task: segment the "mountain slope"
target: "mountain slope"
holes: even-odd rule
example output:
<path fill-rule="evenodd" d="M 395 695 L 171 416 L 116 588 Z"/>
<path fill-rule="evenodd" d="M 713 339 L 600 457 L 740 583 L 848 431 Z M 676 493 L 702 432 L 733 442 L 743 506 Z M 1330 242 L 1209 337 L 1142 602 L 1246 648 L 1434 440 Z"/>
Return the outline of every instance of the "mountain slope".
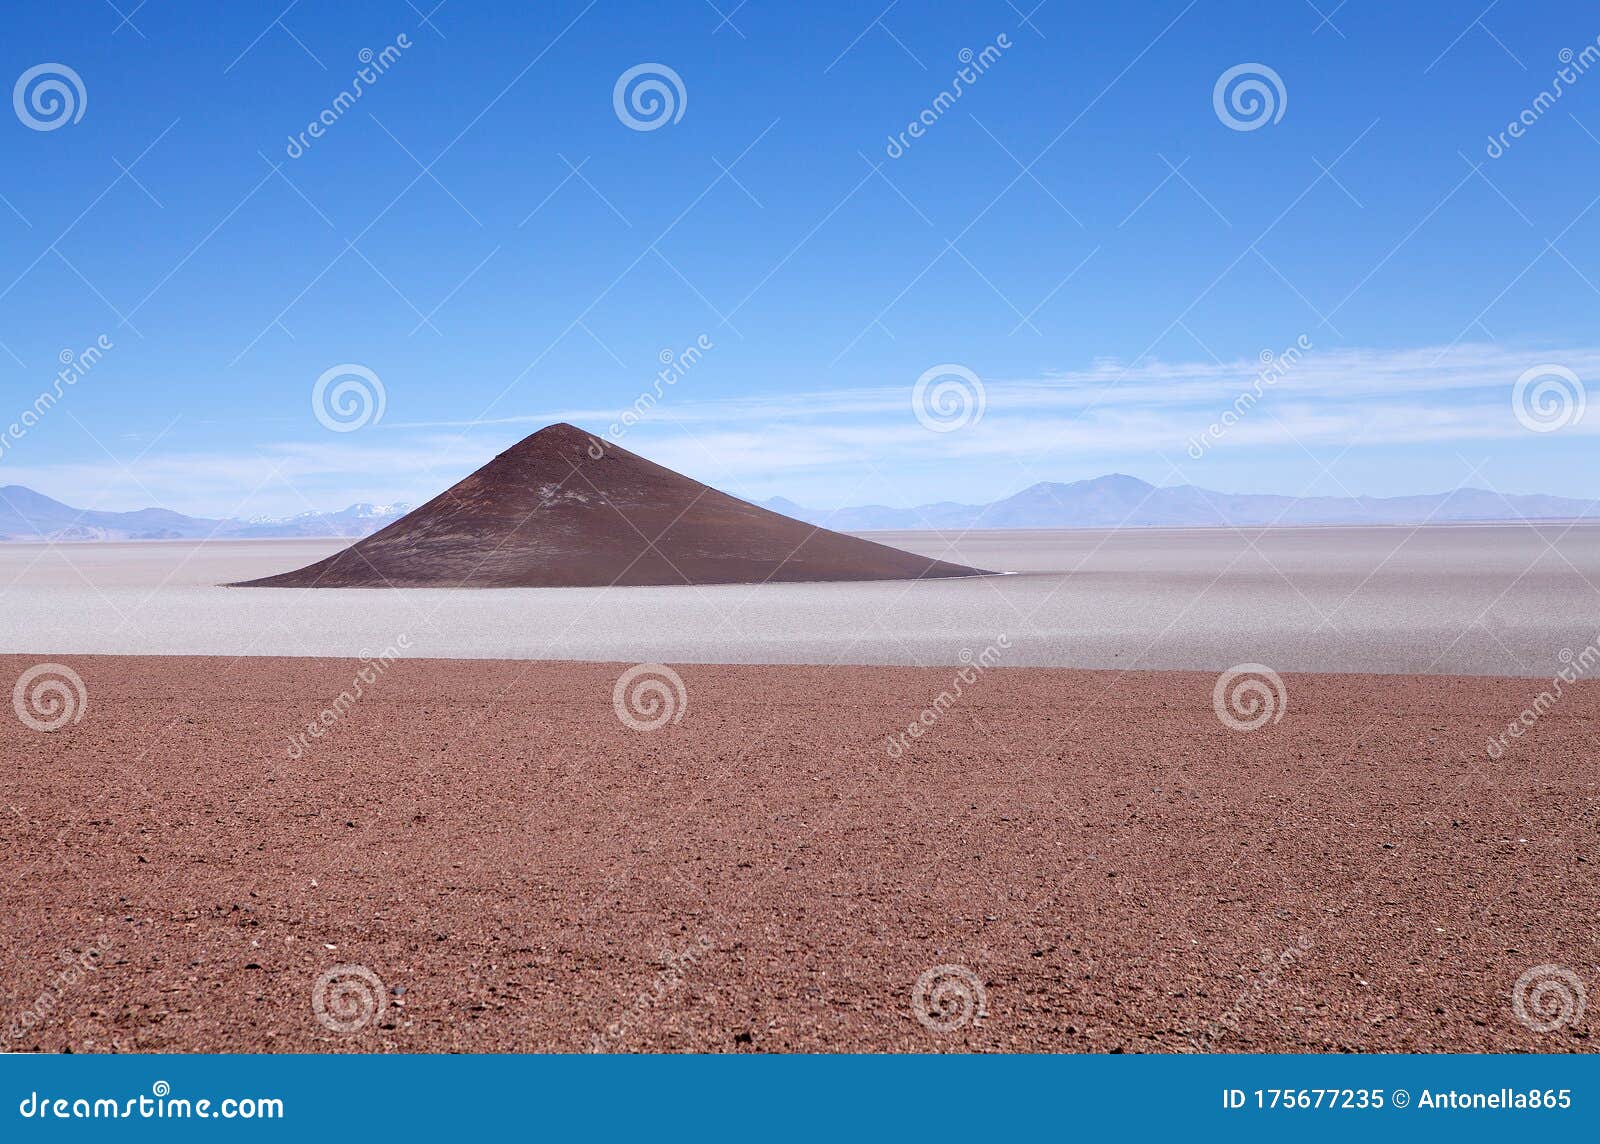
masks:
<path fill-rule="evenodd" d="M 9 539 L 158 539 L 207 536 L 224 522 L 190 517 L 168 510 L 151 508 L 128 512 L 104 512 L 79 510 L 19 485 L 0 486 L 0 536 Z"/>
<path fill-rule="evenodd" d="M 729 496 L 614 445 L 604 445 L 571 425 L 557 423 L 531 435 L 418 509 L 333 556 L 295 571 L 246 583 L 258 587 L 496 587 L 700 584 L 906 579 L 976 575 L 981 572 L 811 526 Z"/>
<path fill-rule="evenodd" d="M 80 510 L 20 485 L 0 486 L 0 542 L 295 537 L 362 537 L 404 514 L 409 505 L 381 506 L 360 503 L 334 513 L 308 512 L 289 518 L 266 518 L 246 521 L 197 518 L 157 507 L 125 512 Z"/>

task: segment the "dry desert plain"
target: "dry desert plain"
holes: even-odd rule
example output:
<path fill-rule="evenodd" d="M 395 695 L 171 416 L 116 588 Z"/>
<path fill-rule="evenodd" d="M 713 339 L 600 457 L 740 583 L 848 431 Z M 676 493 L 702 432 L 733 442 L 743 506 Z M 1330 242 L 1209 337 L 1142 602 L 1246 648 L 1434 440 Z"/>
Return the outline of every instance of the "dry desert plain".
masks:
<path fill-rule="evenodd" d="M 219 582 L 298 568 L 341 541 L 0 547 L 0 679 L 53 660 L 83 678 L 81 717 L 51 733 L 0 720 L 0 1013 L 8 1048 L 59 1050 L 985 1050 L 1096 1051 L 1592 1050 L 1592 1016 L 1539 1033 L 1513 1010 L 1518 978 L 1548 964 L 1599 982 L 1600 686 L 1577 681 L 1497 755 L 1486 746 L 1597 639 L 1600 529 L 1546 524 L 1385 529 L 1170 530 L 881 537 L 918 552 L 1017 575 L 923 582 L 445 591 L 226 589 Z M 677 719 L 643 732 L 619 719 L 612 695 L 620 673 L 641 660 L 671 664 L 685 688 Z M 1226 726 L 1212 704 L 1218 672 L 1247 661 L 1282 673 L 1276 718 L 1249 732 Z M 317 980 L 350 965 L 370 973 L 381 1006 L 349 1033 L 317 1017 Z M 292 739 L 404 634 L 406 650 L 315 740 Z M 925 735 L 888 745 L 933 710 Z"/>
<path fill-rule="evenodd" d="M 293 569 L 343 549 L 346 539 L 0 545 L 0 653 L 351 656 L 388 647 L 404 634 L 414 657 L 668 662 L 956 665 L 1005 633 L 1011 641 L 1003 665 L 1216 671 L 1246 660 L 1288 671 L 1548 676 L 1600 634 L 1600 524 L 1521 524 L 1221 529 L 1147 529 L 868 534 L 920 554 L 1014 574 L 946 580 L 528 589 L 228 589 L 220 584 Z"/>

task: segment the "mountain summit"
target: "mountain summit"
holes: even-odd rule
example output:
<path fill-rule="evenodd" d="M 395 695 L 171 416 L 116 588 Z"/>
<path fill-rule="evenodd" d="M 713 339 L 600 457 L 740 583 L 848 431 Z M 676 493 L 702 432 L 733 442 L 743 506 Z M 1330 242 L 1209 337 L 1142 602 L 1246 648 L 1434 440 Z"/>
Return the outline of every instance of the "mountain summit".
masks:
<path fill-rule="evenodd" d="M 737 499 L 561 422 L 534 433 L 427 503 L 335 555 L 295 571 L 250 581 L 238 586 L 285 587 L 507 587 L 653 585 L 909 579 L 979 575 L 985 573 L 817 527 Z"/>

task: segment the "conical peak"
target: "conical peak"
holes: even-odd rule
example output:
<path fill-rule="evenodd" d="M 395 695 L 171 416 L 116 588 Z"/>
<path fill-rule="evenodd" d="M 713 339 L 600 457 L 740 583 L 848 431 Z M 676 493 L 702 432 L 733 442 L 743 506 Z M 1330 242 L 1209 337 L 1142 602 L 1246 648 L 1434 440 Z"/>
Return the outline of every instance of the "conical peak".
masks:
<path fill-rule="evenodd" d="M 808 525 L 727 495 L 567 423 L 555 423 L 535 432 L 427 503 L 342 552 L 299 570 L 250 582 L 261 587 L 557 587 L 901 579 L 972 575 L 977 571 Z"/>
<path fill-rule="evenodd" d="M 505 451 L 511 453 L 543 452 L 547 451 L 568 452 L 575 448 L 586 449 L 597 438 L 569 423 L 559 422 L 547 426 L 529 435 Z"/>
<path fill-rule="evenodd" d="M 498 455 L 497 460 L 513 462 L 515 471 L 526 472 L 530 466 L 540 468 L 552 466 L 564 473 L 571 467 L 587 469 L 595 462 L 627 461 L 630 468 L 643 467 L 653 471 L 660 468 L 615 443 L 606 436 L 589 432 L 568 423 L 562 422 L 549 425 L 524 438 Z M 662 469 L 658 475 L 667 479 L 688 480 L 679 475 Z M 495 471 L 487 466 L 481 472 Z"/>

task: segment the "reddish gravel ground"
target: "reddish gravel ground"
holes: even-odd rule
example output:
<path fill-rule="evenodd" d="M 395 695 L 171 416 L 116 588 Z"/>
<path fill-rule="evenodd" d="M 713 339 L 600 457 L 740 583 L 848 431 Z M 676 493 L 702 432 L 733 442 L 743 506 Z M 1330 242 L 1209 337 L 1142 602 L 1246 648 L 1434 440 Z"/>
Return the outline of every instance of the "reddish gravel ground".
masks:
<path fill-rule="evenodd" d="M 993 669 L 981 675 L 898 760 L 886 756 L 885 740 L 953 687 L 950 669 L 683 666 L 684 717 L 652 732 L 625 727 L 612 708 L 613 685 L 625 665 L 460 661 L 397 662 L 297 760 L 288 737 L 351 686 L 359 663 L 333 660 L 70 657 L 89 694 L 81 722 L 47 734 L 6 713 L 0 729 L 0 1013 L 8 1048 L 79 1051 L 304 1050 L 935 1051 L 1590 1050 L 1594 1015 L 1539 1034 L 1517 1020 L 1511 994 L 1530 967 L 1559 964 L 1600 999 L 1598 684 L 1578 683 L 1497 761 L 1484 744 L 1539 693 L 1534 681 L 1436 677 L 1288 676 L 1284 718 L 1249 733 L 1227 729 L 1212 710 L 1213 675 Z M 947 1032 L 918 1021 L 913 983 L 935 966 L 965 966 L 984 989 L 984 1014 Z M 383 1009 L 352 1033 L 330 1030 L 312 1010 L 319 974 L 363 965 L 382 982 Z M 0 656 L 0 683 L 38 661 Z"/>

